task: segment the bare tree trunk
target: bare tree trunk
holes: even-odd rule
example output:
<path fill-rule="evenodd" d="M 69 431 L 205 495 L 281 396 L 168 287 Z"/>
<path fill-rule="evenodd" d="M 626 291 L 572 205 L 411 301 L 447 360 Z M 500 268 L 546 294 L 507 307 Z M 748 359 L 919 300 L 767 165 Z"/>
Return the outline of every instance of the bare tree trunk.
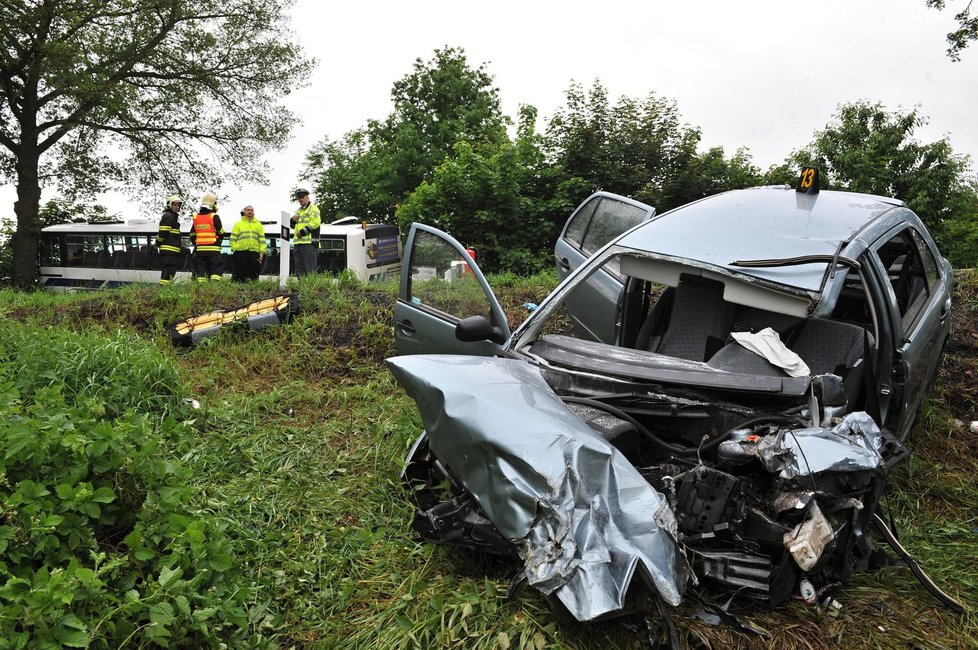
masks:
<path fill-rule="evenodd" d="M 39 155 L 18 156 L 17 169 L 17 200 L 13 206 L 17 219 L 17 227 L 12 239 L 12 277 L 14 286 L 21 289 L 28 289 L 36 286 L 38 279 L 38 248 L 41 231 L 39 214 L 41 190 L 39 185 L 38 172 Z"/>

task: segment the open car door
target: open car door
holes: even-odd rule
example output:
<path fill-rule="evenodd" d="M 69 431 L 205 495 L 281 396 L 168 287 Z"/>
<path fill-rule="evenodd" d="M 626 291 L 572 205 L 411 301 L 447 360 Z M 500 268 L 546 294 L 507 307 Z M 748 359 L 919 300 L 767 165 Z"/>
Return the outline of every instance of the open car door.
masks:
<path fill-rule="evenodd" d="M 493 356 L 501 352 L 511 333 L 504 313 L 480 270 L 459 242 L 440 230 L 416 223 L 411 226 L 403 255 L 399 294 L 395 309 L 395 343 L 399 355 L 422 354 L 458 354 Z"/>
<path fill-rule="evenodd" d="M 555 246 L 555 260 L 558 279 L 562 281 L 584 263 L 607 243 L 638 224 L 655 216 L 655 208 L 626 197 L 605 192 L 597 192 L 587 199 L 571 214 Z M 578 337 L 614 345 L 617 333 L 615 313 L 623 286 L 623 279 L 613 263 L 598 270 L 568 298 L 568 312 Z"/>

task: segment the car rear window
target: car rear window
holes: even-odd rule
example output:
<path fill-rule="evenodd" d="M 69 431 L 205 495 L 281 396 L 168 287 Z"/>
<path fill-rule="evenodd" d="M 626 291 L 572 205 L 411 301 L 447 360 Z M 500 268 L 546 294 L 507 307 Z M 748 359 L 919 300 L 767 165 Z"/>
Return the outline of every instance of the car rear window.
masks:
<path fill-rule="evenodd" d="M 582 243 L 582 251 L 588 255 L 592 254 L 617 236 L 641 222 L 646 214 L 646 210 L 618 201 L 605 198 L 601 202 L 592 218 Z"/>

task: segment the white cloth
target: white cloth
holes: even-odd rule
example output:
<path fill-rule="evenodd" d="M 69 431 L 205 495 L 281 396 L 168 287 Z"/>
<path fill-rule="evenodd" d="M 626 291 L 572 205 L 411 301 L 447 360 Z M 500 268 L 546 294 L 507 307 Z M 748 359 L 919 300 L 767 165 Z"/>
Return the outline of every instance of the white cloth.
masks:
<path fill-rule="evenodd" d="M 761 356 L 774 365 L 783 369 L 790 377 L 803 377 L 811 375 L 810 370 L 803 360 L 794 352 L 785 346 L 776 331 L 768 327 L 756 333 L 746 332 L 735 332 L 731 334 L 735 341 L 747 349 Z"/>

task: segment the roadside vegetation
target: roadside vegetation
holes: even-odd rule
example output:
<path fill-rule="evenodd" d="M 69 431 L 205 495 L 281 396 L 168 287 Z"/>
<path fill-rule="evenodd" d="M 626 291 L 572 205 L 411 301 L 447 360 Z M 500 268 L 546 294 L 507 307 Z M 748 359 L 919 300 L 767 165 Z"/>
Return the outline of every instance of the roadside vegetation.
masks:
<path fill-rule="evenodd" d="M 255 332 L 230 328 L 187 352 L 172 348 L 165 326 L 180 318 L 265 298 L 275 292 L 273 284 L 142 286 L 92 294 L 0 293 L 0 573 L 0 647 L 258 647 L 349 648 L 636 648 L 650 635 L 639 616 L 582 626 L 555 617 L 545 599 L 530 588 L 507 600 L 512 567 L 465 551 L 417 543 L 411 536 L 412 509 L 399 479 L 402 460 L 421 427 L 413 402 L 397 387 L 382 360 L 394 354 L 392 316 L 396 286 L 369 286 L 345 276 L 305 278 L 297 284 L 302 310 L 291 324 Z M 695 619 L 696 605 L 679 607 L 675 620 L 693 647 L 894 648 L 967 648 L 978 638 L 978 514 L 978 437 L 966 428 L 978 415 L 978 273 L 958 273 L 952 337 L 932 396 L 909 443 L 914 455 L 893 473 L 886 503 L 904 543 L 940 586 L 970 608 L 960 617 L 941 608 L 906 569 L 895 566 L 857 577 L 837 594 L 841 609 L 792 603 L 772 611 L 758 605 L 737 605 L 736 614 L 771 633 L 771 640 L 745 636 Z M 557 282 L 552 272 L 527 278 L 504 274 L 489 278 L 513 322 L 525 317 L 524 302 L 538 302 Z"/>

